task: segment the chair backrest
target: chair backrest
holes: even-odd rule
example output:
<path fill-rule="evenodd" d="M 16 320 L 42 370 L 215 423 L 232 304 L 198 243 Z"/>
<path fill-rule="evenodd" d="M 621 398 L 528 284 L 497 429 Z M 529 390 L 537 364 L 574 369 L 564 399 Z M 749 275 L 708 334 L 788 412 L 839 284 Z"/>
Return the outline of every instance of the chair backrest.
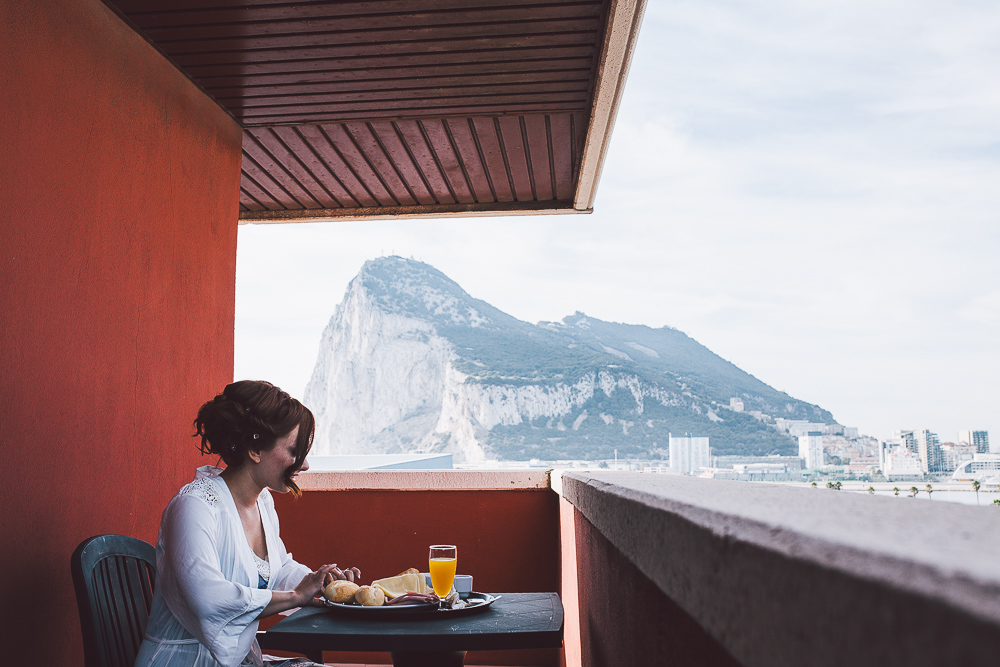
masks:
<path fill-rule="evenodd" d="M 153 589 L 155 582 L 155 550 L 153 546 L 139 539 L 118 535 L 102 535 L 87 539 L 78 546 L 71 559 L 71 567 L 83 634 L 86 667 L 132 667 L 144 634 L 152 603 Z"/>

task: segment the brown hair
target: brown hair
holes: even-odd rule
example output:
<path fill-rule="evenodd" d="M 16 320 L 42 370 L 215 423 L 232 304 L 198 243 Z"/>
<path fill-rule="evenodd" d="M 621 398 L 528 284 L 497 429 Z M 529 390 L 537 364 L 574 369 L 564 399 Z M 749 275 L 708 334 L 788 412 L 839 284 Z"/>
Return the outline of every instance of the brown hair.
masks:
<path fill-rule="evenodd" d="M 220 395 L 202 405 L 194 422 L 196 429 L 195 437 L 201 437 L 200 450 L 204 454 L 219 455 L 228 467 L 236 468 L 246 463 L 248 450 L 266 451 L 274 447 L 278 439 L 287 435 L 298 425 L 295 463 L 285 471 L 284 482 L 295 496 L 300 495 L 300 489 L 290 477 L 301 468 L 312 445 L 315 428 L 314 416 L 310 410 L 281 389 L 266 381 L 241 381 L 228 384 Z"/>

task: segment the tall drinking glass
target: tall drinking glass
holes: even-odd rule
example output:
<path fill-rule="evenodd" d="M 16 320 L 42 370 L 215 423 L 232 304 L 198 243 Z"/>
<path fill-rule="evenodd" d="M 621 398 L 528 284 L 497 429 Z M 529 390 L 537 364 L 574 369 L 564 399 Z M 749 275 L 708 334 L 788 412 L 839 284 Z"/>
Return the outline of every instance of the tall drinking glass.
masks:
<path fill-rule="evenodd" d="M 429 569 L 433 590 L 440 598 L 444 598 L 452 591 L 457 567 L 457 550 L 455 545 L 431 545 L 429 552 Z"/>

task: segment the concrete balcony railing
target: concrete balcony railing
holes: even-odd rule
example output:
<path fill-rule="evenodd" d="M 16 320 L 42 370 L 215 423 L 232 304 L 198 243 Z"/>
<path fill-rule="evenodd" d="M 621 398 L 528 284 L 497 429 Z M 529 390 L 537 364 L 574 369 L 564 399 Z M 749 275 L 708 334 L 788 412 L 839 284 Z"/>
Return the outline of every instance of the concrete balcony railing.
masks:
<path fill-rule="evenodd" d="M 493 592 L 559 590 L 566 612 L 564 651 L 469 653 L 468 664 L 601 666 L 606 665 L 937 665 L 991 663 L 1000 651 L 1000 508 L 921 502 L 832 491 L 637 473 L 525 472 L 384 472 L 304 473 L 301 499 L 278 498 L 284 540 L 297 559 L 312 565 L 340 558 L 362 568 L 367 578 L 389 575 L 412 566 L 423 569 L 428 544 L 442 542 L 459 544 L 459 571 L 475 575 L 475 589 Z M 388 655 L 326 653 L 327 662 L 388 662 Z"/>
<path fill-rule="evenodd" d="M 730 482 L 638 473 L 568 473 L 552 480 L 563 499 L 563 535 L 575 534 L 575 554 L 562 553 L 564 590 L 578 582 L 578 604 L 567 601 L 566 649 L 571 665 L 625 665 L 886 666 L 994 664 L 1000 654 L 1000 507 L 976 507 L 758 483 Z M 579 611 L 577 619 L 570 618 L 570 607 Z M 578 644 L 581 656 L 571 655 Z M 579 627 L 579 638 L 569 635 Z"/>

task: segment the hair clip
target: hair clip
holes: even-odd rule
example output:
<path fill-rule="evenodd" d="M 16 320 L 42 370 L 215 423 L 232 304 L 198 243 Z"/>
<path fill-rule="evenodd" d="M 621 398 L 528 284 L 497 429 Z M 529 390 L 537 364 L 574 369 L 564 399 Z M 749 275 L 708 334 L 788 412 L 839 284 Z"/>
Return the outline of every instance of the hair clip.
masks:
<path fill-rule="evenodd" d="M 258 440 L 260 436 L 256 433 L 253 434 L 253 439 L 256 440 Z"/>

